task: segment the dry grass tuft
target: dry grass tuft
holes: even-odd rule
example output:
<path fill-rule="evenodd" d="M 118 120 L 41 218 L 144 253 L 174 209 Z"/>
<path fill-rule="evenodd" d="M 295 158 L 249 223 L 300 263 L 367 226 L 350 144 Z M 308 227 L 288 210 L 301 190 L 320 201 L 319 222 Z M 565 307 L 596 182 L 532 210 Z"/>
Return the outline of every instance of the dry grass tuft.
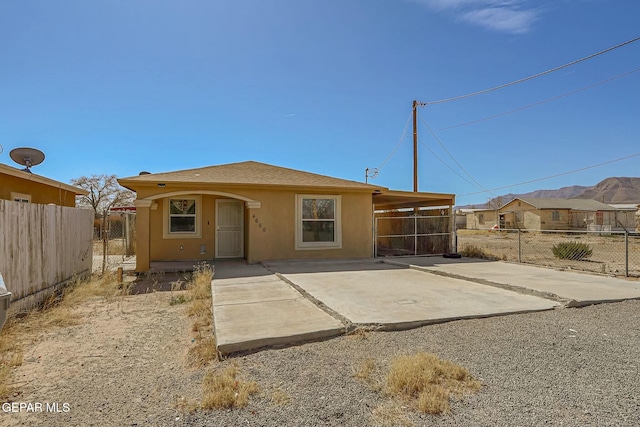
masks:
<path fill-rule="evenodd" d="M 213 271 L 211 266 L 205 263 L 201 263 L 196 266 L 190 281 L 186 284 L 187 292 L 185 298 L 189 303 L 186 309 L 187 314 L 193 318 L 192 328 L 194 344 L 190 348 L 188 352 L 189 364 L 194 367 L 200 367 L 205 366 L 212 361 L 218 358 L 213 330 L 211 288 L 211 283 L 213 276 Z"/>
<path fill-rule="evenodd" d="M 290 395 L 284 391 L 279 388 L 276 389 L 271 392 L 271 402 L 276 405 L 281 406 L 283 406 L 289 403 L 291 399 Z"/>
<path fill-rule="evenodd" d="M 443 360 L 432 354 L 422 352 L 412 356 L 400 356 L 392 361 L 386 384 L 386 390 L 388 394 L 412 401 L 421 412 L 435 414 L 445 413 L 450 410 L 449 401 L 450 396 L 460 398 L 466 393 L 475 392 L 481 387 L 481 383 L 473 378 L 467 369 L 447 360 Z"/>
<path fill-rule="evenodd" d="M 198 402 L 191 399 L 183 396 L 184 397 L 177 397 L 174 405 L 177 410 L 183 413 L 191 413 L 196 411 L 199 407 Z"/>
<path fill-rule="evenodd" d="M 369 334 L 370 330 L 362 327 L 358 327 L 354 329 L 347 335 L 350 337 L 354 338 L 358 338 L 362 340 L 365 340 L 369 338 Z"/>
<path fill-rule="evenodd" d="M 250 395 L 257 393 L 258 389 L 257 383 L 244 381 L 238 378 L 239 371 L 236 365 L 232 365 L 221 371 L 210 371 L 206 373 L 203 382 L 203 394 L 201 407 L 204 409 L 229 408 L 239 408 L 247 405 Z"/>
<path fill-rule="evenodd" d="M 474 245 L 466 245 L 460 252 L 461 255 L 466 257 L 475 258 L 485 258 L 485 254 L 483 249 Z"/>
<path fill-rule="evenodd" d="M 213 276 L 213 268 L 208 264 L 203 262 L 195 266 L 191 279 L 187 285 L 191 299 L 196 300 L 211 299 L 211 283 Z"/>
<path fill-rule="evenodd" d="M 191 366 L 196 367 L 201 367 L 205 366 L 210 362 L 218 359 L 218 357 L 215 339 L 212 332 L 209 329 L 209 336 L 201 337 L 207 334 L 200 334 L 200 338 L 196 339 L 191 347 L 190 347 L 188 352 Z"/>
<path fill-rule="evenodd" d="M 415 425 L 412 421 L 408 419 L 403 409 L 395 402 L 386 402 L 373 409 L 372 416 L 376 423 L 385 427 L 396 427 L 400 426 L 405 427 L 412 427 Z"/>
<path fill-rule="evenodd" d="M 191 301 L 187 308 L 187 313 L 189 317 L 194 317 L 198 319 L 206 318 L 211 316 L 211 312 L 212 308 L 211 303 L 211 298 L 210 295 L 208 299 L 191 299 Z"/>
<path fill-rule="evenodd" d="M 12 393 L 12 368 L 22 365 L 24 350 L 23 351 L 24 342 L 24 338 L 20 333 L 20 322 L 15 318 L 9 318 L 6 323 L 0 335 L 0 400 L 5 400 Z"/>
<path fill-rule="evenodd" d="M 360 364 L 352 368 L 352 377 L 362 381 L 370 386 L 372 390 L 378 392 L 382 390 L 384 386 L 384 382 L 382 380 L 382 374 L 374 359 L 368 358 L 361 361 Z"/>
<path fill-rule="evenodd" d="M 118 285 L 116 273 L 110 272 L 100 277 L 97 277 L 89 281 L 78 281 L 66 288 L 60 305 L 73 306 L 95 297 L 100 297 L 110 299 L 127 294 L 127 289 L 123 289 L 122 285 Z"/>
<path fill-rule="evenodd" d="M 358 367 L 353 369 L 353 374 L 351 375 L 355 378 L 367 381 L 371 380 L 373 374 L 376 368 L 375 360 L 371 358 L 367 358 L 361 362 L 361 363 Z"/>
<path fill-rule="evenodd" d="M 10 368 L 0 363 L 0 400 L 5 401 L 9 397 L 12 391 L 11 383 L 12 381 L 11 371 Z"/>
<path fill-rule="evenodd" d="M 502 259 L 501 258 L 493 254 L 486 251 L 480 247 L 471 244 L 467 244 L 459 253 L 463 256 L 471 258 L 476 258 L 494 260 Z M 505 259 L 507 257 L 501 257 Z"/>

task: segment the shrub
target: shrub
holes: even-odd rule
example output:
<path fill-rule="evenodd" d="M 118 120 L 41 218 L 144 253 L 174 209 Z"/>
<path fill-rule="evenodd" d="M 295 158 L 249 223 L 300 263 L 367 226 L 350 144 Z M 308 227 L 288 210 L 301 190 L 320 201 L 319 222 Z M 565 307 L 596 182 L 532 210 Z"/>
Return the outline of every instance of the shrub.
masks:
<path fill-rule="evenodd" d="M 460 252 L 460 254 L 466 257 L 473 258 L 485 258 L 485 254 L 482 248 L 470 244 L 465 246 L 464 247 Z"/>
<path fill-rule="evenodd" d="M 593 251 L 589 245 L 585 243 L 577 242 L 564 242 L 553 246 L 552 249 L 554 256 L 560 259 L 576 260 L 580 260 L 591 256 Z"/>

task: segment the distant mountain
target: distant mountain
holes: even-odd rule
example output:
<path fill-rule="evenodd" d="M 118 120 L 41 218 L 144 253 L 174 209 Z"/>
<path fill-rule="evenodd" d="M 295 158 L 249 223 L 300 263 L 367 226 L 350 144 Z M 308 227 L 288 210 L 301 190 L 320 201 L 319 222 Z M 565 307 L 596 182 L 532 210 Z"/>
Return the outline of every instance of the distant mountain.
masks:
<path fill-rule="evenodd" d="M 572 198 L 591 199 L 607 203 L 640 203 L 640 178 L 636 177 L 612 177 L 605 179 L 594 186 L 571 186 L 565 187 L 555 190 L 538 190 L 521 194 L 509 193 L 492 199 L 488 202 L 483 204 L 457 206 L 456 209 L 475 208 L 479 209 L 500 206 L 508 202 L 517 197 L 544 198 Z"/>
<path fill-rule="evenodd" d="M 575 197 L 583 199 L 592 199 L 606 203 L 640 203 L 640 178 L 636 177 L 612 177 L 607 178 L 596 185 L 587 189 L 581 194 Z"/>

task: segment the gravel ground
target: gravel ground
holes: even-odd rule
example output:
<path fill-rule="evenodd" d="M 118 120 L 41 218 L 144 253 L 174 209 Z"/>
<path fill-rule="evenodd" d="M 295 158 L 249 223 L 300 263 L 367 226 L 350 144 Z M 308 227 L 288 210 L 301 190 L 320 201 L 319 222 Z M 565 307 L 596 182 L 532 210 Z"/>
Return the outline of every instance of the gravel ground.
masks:
<path fill-rule="evenodd" d="M 168 306 L 169 293 L 160 292 L 123 298 L 107 307 L 94 300 L 84 307 L 88 323 L 45 333 L 25 356 L 25 363 L 17 372 L 23 394 L 14 400 L 25 402 L 50 401 L 70 403 L 71 411 L 57 414 L 0 414 L 0 425 L 79 426 L 83 425 L 248 426 L 361 426 L 382 424 L 379 414 L 390 416 L 389 425 L 448 426 L 530 426 L 534 425 L 597 426 L 636 426 L 640 419 L 640 300 L 572 309 L 451 322 L 402 332 L 374 332 L 276 350 L 267 350 L 214 363 L 210 370 L 236 363 L 246 379 L 256 381 L 261 390 L 244 409 L 184 412 L 178 403 L 183 396 L 192 403 L 200 399 L 200 385 L 206 369 L 188 369 L 183 359 L 190 343 L 189 322 L 184 313 L 184 306 Z M 392 400 L 351 375 L 363 360 L 373 358 L 382 371 L 394 355 L 427 351 L 463 365 L 485 384 L 479 392 L 452 403 L 452 412 L 441 416 L 419 415 L 406 408 L 394 416 Z"/>
<path fill-rule="evenodd" d="M 288 405 L 278 406 L 270 402 L 268 393 L 263 393 L 244 410 L 201 413 L 186 416 L 179 425 L 318 426 L 322 425 L 343 426 L 379 425 L 371 415 L 373 410 L 389 400 L 351 376 L 354 366 L 367 357 L 373 357 L 379 365 L 384 365 L 397 353 L 432 352 L 463 365 L 485 384 L 477 394 L 454 403 L 450 414 L 442 416 L 408 416 L 415 425 L 430 426 L 531 426 L 535 425 L 596 426 L 637 426 L 640 419 L 640 331 L 639 300 L 575 309 L 562 309 L 546 312 L 453 322 L 400 332 L 369 333 L 364 339 L 352 336 L 285 349 L 265 351 L 237 359 L 245 372 L 265 388 L 278 386 L 292 397 Z"/>

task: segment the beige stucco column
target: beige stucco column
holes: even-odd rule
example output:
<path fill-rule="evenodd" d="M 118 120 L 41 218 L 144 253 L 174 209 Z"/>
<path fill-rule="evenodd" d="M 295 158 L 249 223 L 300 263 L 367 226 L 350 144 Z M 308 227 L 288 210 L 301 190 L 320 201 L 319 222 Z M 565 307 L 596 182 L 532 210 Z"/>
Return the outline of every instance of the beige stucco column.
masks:
<path fill-rule="evenodd" d="M 136 272 L 141 273 L 149 271 L 150 267 L 150 209 L 152 204 L 152 200 L 135 200 L 134 204 L 136 208 Z"/>
<path fill-rule="evenodd" d="M 257 201 L 245 201 L 245 206 L 247 210 L 247 215 L 248 221 L 247 228 L 248 228 L 245 232 L 246 239 L 245 244 L 245 259 L 248 264 L 252 264 L 256 262 L 255 255 L 254 235 L 256 232 L 256 227 L 252 226 L 253 224 L 252 219 L 254 214 L 258 213 L 261 206 L 261 203 Z"/>

